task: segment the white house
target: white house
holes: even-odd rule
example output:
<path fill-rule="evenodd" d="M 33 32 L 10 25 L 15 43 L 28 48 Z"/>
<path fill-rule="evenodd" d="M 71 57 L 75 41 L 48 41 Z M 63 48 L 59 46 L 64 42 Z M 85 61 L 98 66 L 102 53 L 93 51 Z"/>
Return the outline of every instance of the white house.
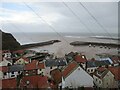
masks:
<path fill-rule="evenodd" d="M 12 55 L 10 51 L 8 50 L 3 50 L 3 52 L 2 52 L 5 58 L 11 58 L 11 54 Z"/>
<path fill-rule="evenodd" d="M 24 67 L 23 65 L 13 65 L 8 67 L 9 71 L 9 76 L 10 78 L 14 78 L 18 76 L 16 75 L 20 75 L 23 71 Z"/>
<path fill-rule="evenodd" d="M 12 63 L 4 58 L 3 59 L 0 63 L 0 66 L 7 66 L 9 65 L 7 64 L 12 65 Z"/>
<path fill-rule="evenodd" d="M 8 71 L 8 67 L 6 66 L 0 66 L 0 79 L 8 79 L 10 77 Z"/>
<path fill-rule="evenodd" d="M 70 62 L 62 71 L 62 77 L 63 75 L 62 84 L 63 84 L 62 87 L 64 88 L 69 87 L 67 88 L 72 88 L 87 87 L 93 87 L 94 86 L 93 82 L 93 78 L 84 70 L 75 62 L 73 61 L 74 62 Z"/>
<path fill-rule="evenodd" d="M 108 69 L 114 76 L 115 82 L 114 86 L 115 84 L 115 88 L 120 88 L 120 66 L 116 66 L 118 67 L 109 67 Z"/>
<path fill-rule="evenodd" d="M 97 70 L 93 75 L 94 82 L 96 87 L 99 88 L 115 88 L 115 86 L 114 75 L 107 69 L 103 67 L 98 68 Z"/>
<path fill-rule="evenodd" d="M 87 64 L 86 71 L 90 74 L 94 73 L 97 68 L 102 67 L 106 67 L 111 65 L 110 61 L 108 60 L 104 60 L 100 61 L 97 60 L 93 61 L 87 61 Z"/>

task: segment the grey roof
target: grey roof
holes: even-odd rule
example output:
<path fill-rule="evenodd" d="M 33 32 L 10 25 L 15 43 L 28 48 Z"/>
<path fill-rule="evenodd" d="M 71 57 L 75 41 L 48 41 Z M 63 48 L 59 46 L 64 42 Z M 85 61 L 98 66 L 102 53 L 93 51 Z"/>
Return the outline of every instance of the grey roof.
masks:
<path fill-rule="evenodd" d="M 106 65 L 110 65 L 111 64 L 109 60 L 105 60 L 103 61 L 89 61 L 88 60 L 87 65 L 88 69 L 90 67 L 97 67 Z"/>
<path fill-rule="evenodd" d="M 24 67 L 24 65 L 11 65 L 13 66 L 9 66 L 9 72 L 14 72 L 19 71 L 23 71 Z"/>
<path fill-rule="evenodd" d="M 46 67 L 59 66 L 65 66 L 66 64 L 66 60 L 62 58 L 57 58 L 59 59 L 49 59 L 45 61 L 45 63 Z"/>

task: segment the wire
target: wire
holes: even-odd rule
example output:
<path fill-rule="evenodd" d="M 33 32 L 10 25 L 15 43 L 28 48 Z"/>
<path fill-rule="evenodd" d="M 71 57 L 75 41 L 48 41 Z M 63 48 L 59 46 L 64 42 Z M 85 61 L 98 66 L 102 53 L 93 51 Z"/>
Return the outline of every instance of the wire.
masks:
<path fill-rule="evenodd" d="M 35 41 L 30 37 L 26 35 L 28 34 L 25 33 L 19 28 L 14 24 L 7 20 L 5 21 L 10 22 L 8 23 L 12 25 L 10 26 L 13 26 L 16 30 L 20 30 L 24 35 L 25 37 L 29 38 L 29 41 L 30 39 L 33 43 Z"/>
<path fill-rule="evenodd" d="M 88 7 L 86 7 L 80 2 L 78 2 L 88 13 L 96 22 L 108 35 L 109 36 L 112 38 L 111 34 L 105 29 L 101 23 L 97 20 L 95 16 L 93 16 L 93 14 L 86 8 Z"/>
<path fill-rule="evenodd" d="M 79 20 L 82 25 L 94 36 L 95 36 L 95 33 L 94 33 L 88 28 L 84 22 L 82 22 L 82 21 L 72 9 L 64 2 L 63 3 L 71 12 L 77 19 L 78 20 Z"/>
<path fill-rule="evenodd" d="M 51 25 L 45 20 L 37 13 L 36 13 L 34 9 L 33 11 L 33 8 L 29 6 L 29 5 L 24 2 L 23 2 L 25 6 L 26 6 L 33 12 L 35 12 L 33 13 L 37 16 L 50 27 L 58 36 L 60 36 L 63 40 L 69 44 L 69 42 L 59 33 L 55 30 L 55 27 L 54 29 L 52 25 Z"/>

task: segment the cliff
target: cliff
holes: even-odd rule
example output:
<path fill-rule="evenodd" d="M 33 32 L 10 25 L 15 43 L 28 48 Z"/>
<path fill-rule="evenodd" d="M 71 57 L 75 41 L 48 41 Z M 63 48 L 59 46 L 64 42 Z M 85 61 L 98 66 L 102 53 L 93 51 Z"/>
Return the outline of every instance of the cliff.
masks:
<path fill-rule="evenodd" d="M 12 34 L 3 32 L 0 30 L 0 32 L 2 40 L 2 50 L 9 50 L 7 49 L 12 50 L 14 50 L 20 48 L 21 45 L 20 44 L 13 36 Z"/>
<path fill-rule="evenodd" d="M 34 47 L 37 47 L 47 45 L 53 44 L 58 42 L 62 42 L 58 40 L 52 40 L 44 42 L 36 43 L 28 44 L 24 45 L 20 45 L 20 43 L 14 38 L 12 34 L 3 32 L 0 30 L 0 38 L 1 40 L 0 41 L 2 41 L 0 44 L 1 49 L 0 47 L 0 49 L 5 50 L 13 50 L 26 49 Z"/>

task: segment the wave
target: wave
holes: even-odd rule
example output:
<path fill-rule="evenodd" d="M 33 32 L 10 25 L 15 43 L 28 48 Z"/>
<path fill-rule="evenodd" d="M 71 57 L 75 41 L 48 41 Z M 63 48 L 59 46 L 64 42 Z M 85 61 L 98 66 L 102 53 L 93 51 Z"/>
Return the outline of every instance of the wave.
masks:
<path fill-rule="evenodd" d="M 116 40 L 120 40 L 120 38 L 118 37 L 114 37 L 102 36 L 91 36 L 91 38 L 95 38 L 102 39 L 107 39 Z"/>
<path fill-rule="evenodd" d="M 87 36 L 65 36 L 63 37 L 70 38 L 85 38 Z"/>

